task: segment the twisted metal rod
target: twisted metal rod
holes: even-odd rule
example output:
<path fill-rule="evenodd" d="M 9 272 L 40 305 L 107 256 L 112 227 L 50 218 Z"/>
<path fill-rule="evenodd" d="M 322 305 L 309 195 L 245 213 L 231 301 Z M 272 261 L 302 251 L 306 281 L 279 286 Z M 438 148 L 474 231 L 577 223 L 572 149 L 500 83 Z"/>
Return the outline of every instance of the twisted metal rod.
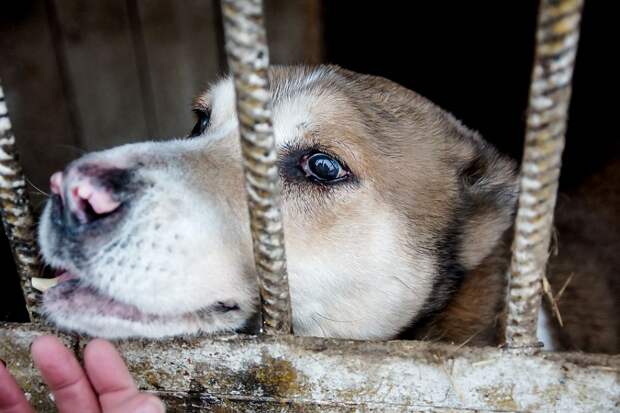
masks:
<path fill-rule="evenodd" d="M 269 55 L 263 18 L 262 0 L 224 0 L 222 6 L 225 35 L 225 44 L 229 65 L 234 77 L 246 192 L 248 201 L 255 262 L 261 299 L 262 329 L 265 334 L 291 334 L 291 313 L 281 208 L 279 175 L 277 165 L 277 157 L 271 117 L 271 106 L 268 75 Z"/>
<path fill-rule="evenodd" d="M 18 156 L 15 144 L 15 137 L 13 133 L 1 81 L 0 79 L 0 213 L 5 233 L 10 243 L 30 319 L 36 318 L 36 306 L 38 295 L 32 288 L 31 278 L 38 275 L 38 271 L 41 267 L 38 257 L 38 251 L 35 239 L 34 222 L 27 193 L 25 176 L 18 160 Z"/>
<path fill-rule="evenodd" d="M 583 0 L 541 0 L 536 38 L 536 53 L 530 90 L 524 151 L 520 177 L 520 192 L 511 259 L 506 338 L 508 346 L 514 348 L 537 348 L 536 330 L 542 292 L 542 280 L 546 270 L 561 163 L 561 158 L 565 143 L 565 132 L 571 93 L 571 83 L 579 36 L 579 28 Z"/>

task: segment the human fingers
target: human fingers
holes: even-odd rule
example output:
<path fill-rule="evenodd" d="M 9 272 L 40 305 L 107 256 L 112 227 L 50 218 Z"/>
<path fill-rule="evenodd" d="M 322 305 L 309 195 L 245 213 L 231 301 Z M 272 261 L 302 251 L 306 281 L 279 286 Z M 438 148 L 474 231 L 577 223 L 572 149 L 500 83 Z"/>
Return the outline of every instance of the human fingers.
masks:
<path fill-rule="evenodd" d="M 138 390 L 127 368 L 123 359 L 113 345 L 108 341 L 100 339 L 95 339 L 87 344 L 84 353 L 84 363 L 86 371 L 95 391 L 98 396 L 101 407 L 104 412 L 117 407 L 139 394 Z"/>
<path fill-rule="evenodd" d="M 83 413 L 100 412 L 99 404 L 92 387 L 85 373 L 74 355 L 54 336 L 43 336 L 35 339 L 31 349 L 33 360 L 51 391 L 58 409 L 61 413 L 66 412 L 79 412 Z"/>
<path fill-rule="evenodd" d="M 33 413 L 33 411 L 25 397 L 22 390 L 3 363 L 0 361 L 0 413 Z"/>

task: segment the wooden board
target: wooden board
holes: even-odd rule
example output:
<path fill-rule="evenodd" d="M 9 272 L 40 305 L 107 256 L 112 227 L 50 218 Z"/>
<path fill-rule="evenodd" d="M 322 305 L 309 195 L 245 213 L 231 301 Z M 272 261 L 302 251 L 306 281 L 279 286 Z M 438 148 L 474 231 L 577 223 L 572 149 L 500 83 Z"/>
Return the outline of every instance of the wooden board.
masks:
<path fill-rule="evenodd" d="M 224 64 L 220 58 L 222 44 L 220 42 L 216 1 L 212 0 L 188 0 L 181 2 L 175 0 L 137 1 L 138 10 L 148 65 L 146 74 L 149 78 L 152 85 L 154 109 L 158 127 L 155 133 L 155 137 L 181 137 L 187 135 L 195 122 L 191 109 L 192 99 L 223 73 Z"/>
<path fill-rule="evenodd" d="M 265 0 L 264 4 L 268 43 L 270 50 L 270 64 L 316 64 L 322 62 L 322 33 L 321 2 L 314 0 Z"/>
<path fill-rule="evenodd" d="M 78 133 L 72 118 L 58 58 L 53 30 L 49 23 L 50 17 L 44 1 L 8 1 L 2 5 L 0 16 L 0 75 L 3 81 L 7 104 L 25 172 L 33 185 L 46 192 L 50 173 L 63 167 L 67 161 L 82 153 L 74 147 L 79 144 Z M 41 205 L 46 198 L 32 186 L 30 193 L 35 208 Z"/>
<path fill-rule="evenodd" d="M 81 141 L 85 149 L 89 150 L 116 145 L 143 138 L 148 135 L 147 114 L 142 98 L 141 82 L 136 59 L 127 9 L 126 0 L 112 0 L 89 2 L 78 0 L 55 0 L 54 2 L 62 37 L 61 46 L 65 51 L 67 62 L 68 77 L 74 92 L 76 112 L 81 124 Z"/>
<path fill-rule="evenodd" d="M 29 182 L 28 191 L 35 210 L 42 206 L 47 196 L 38 190 L 47 191 L 49 175 L 54 171 L 60 169 L 80 152 L 75 150 L 77 143 L 77 134 L 68 103 L 55 48 L 54 34 L 49 24 L 49 16 L 45 1 L 3 1 L 0 16 L 0 72 L 20 156 Z M 12 255 L 4 232 L 0 228 L 0 320 L 23 321 L 28 319 Z"/>

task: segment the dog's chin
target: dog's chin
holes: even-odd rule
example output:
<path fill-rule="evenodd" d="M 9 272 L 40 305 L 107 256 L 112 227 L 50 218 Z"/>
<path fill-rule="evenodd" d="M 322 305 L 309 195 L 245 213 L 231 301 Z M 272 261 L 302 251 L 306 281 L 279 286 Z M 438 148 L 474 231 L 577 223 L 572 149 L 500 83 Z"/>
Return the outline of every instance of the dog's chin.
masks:
<path fill-rule="evenodd" d="M 162 338 L 174 336 L 233 332 L 245 328 L 250 317 L 237 306 L 218 302 L 191 312 L 176 314 L 160 314 L 141 311 L 137 306 L 119 301 L 82 282 L 79 278 L 65 274 L 61 276 L 62 281 L 45 292 L 43 296 L 43 311 L 45 318 L 61 329 L 109 339 L 142 338 Z"/>

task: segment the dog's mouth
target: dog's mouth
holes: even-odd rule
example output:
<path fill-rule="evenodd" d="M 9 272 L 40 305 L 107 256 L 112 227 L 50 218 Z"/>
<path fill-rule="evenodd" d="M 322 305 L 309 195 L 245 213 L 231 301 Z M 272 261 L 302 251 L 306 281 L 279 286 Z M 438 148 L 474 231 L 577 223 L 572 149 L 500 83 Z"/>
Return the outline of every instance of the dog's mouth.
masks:
<path fill-rule="evenodd" d="M 32 286 L 43 293 L 43 308 L 45 313 L 62 317 L 62 314 L 77 313 L 82 316 L 103 317 L 126 321 L 143 323 L 187 321 L 211 315 L 215 313 L 222 314 L 234 312 L 240 310 L 239 306 L 233 301 L 218 301 L 208 306 L 192 312 L 177 314 L 160 314 L 150 313 L 140 310 L 137 306 L 127 303 L 118 300 L 92 286 L 85 283 L 77 276 L 67 271 L 58 271 L 58 275 L 53 278 L 32 278 Z"/>
<path fill-rule="evenodd" d="M 43 293 L 43 306 L 45 311 L 60 314 L 71 311 L 98 316 L 106 316 L 131 321 L 150 321 L 154 318 L 162 316 L 142 312 L 136 306 L 121 302 L 85 283 L 78 276 L 66 271 L 61 271 L 57 277 L 48 279 L 40 278 L 32 278 L 32 286 Z"/>
<path fill-rule="evenodd" d="M 145 194 L 143 181 L 131 180 L 130 184 L 138 187 L 134 190 L 120 189 L 108 183 L 104 186 L 103 177 L 77 173 L 77 178 L 68 173 L 57 175 L 54 193 L 42 217 L 39 238 L 45 260 L 55 268 L 61 267 L 54 278 L 32 278 L 32 286 L 43 293 L 40 308 L 45 319 L 60 329 L 113 339 L 137 337 L 158 338 L 189 334 L 233 332 L 245 328 L 255 312 L 255 303 L 247 300 L 244 294 L 232 289 L 224 289 L 216 282 L 212 285 L 203 284 L 199 293 L 184 282 L 195 268 L 177 261 L 184 258 L 185 245 L 165 236 L 161 222 L 150 222 L 144 210 L 149 201 L 136 202 Z"/>
<path fill-rule="evenodd" d="M 136 306 L 121 302 L 85 283 L 77 276 L 68 272 L 62 272 L 56 278 L 32 278 L 32 286 L 43 293 L 43 308 L 46 313 L 55 314 L 65 314 L 69 312 L 77 312 L 83 315 L 103 316 L 130 321 L 142 321 L 147 322 L 161 316 L 140 311 Z"/>

